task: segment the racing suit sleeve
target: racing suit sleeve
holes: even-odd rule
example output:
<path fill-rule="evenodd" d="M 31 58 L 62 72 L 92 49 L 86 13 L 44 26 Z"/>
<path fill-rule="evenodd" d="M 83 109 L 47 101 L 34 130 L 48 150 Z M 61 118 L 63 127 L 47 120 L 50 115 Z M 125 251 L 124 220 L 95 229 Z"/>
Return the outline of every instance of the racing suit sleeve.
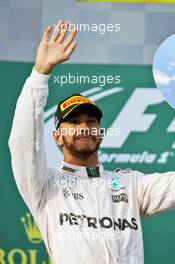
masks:
<path fill-rule="evenodd" d="M 12 167 L 16 183 L 19 191 L 27 206 L 28 206 L 33 214 L 40 213 L 44 207 L 50 182 L 52 177 L 50 173 L 47 165 L 43 141 L 44 125 L 44 108 L 48 94 L 48 85 L 47 83 L 50 75 L 41 74 L 33 68 L 31 75 L 26 81 L 24 85 L 21 93 L 17 101 L 9 142 L 9 146 L 11 155 Z"/>
<path fill-rule="evenodd" d="M 175 208 L 175 172 L 171 171 L 170 172 L 160 173 L 144 174 L 140 172 L 136 172 L 137 189 L 138 197 L 140 208 L 140 214 L 142 217 L 151 215 L 168 210 L 169 209 Z"/>

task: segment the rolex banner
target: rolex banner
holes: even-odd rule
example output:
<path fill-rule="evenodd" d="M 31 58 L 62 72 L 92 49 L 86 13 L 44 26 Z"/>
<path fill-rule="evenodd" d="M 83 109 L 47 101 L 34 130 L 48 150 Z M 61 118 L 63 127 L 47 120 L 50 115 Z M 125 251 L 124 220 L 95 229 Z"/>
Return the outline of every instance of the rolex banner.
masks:
<path fill-rule="evenodd" d="M 80 93 L 88 97 L 97 103 L 103 111 L 104 116 L 101 125 L 104 136 L 99 152 L 99 157 L 106 170 L 113 170 L 117 168 L 132 168 L 146 173 L 171 171 L 175 169 L 175 117 L 174 110 L 166 103 L 156 87 L 153 80 L 151 66 L 127 65 L 75 65 L 64 64 L 55 68 L 49 81 L 49 95 L 45 111 L 45 133 L 44 138 L 48 164 L 52 167 L 57 168 L 62 157 L 60 149 L 55 144 L 52 136 L 54 127 L 53 118 L 58 102 L 73 93 Z M 1 122 L 0 137 L 1 141 L 0 148 L 0 185 L 1 189 L 0 194 L 0 264 L 52 264 L 50 260 L 38 229 L 28 209 L 22 199 L 18 191 L 13 177 L 8 146 L 8 140 L 16 102 L 25 80 L 32 70 L 32 64 L 20 63 L 0 62 L 1 78 L 0 118 Z M 175 235 L 175 210 L 155 216 L 143 219 L 142 223 L 145 247 L 145 264 L 155 264 L 174 263 L 175 255 L 174 247 Z"/>

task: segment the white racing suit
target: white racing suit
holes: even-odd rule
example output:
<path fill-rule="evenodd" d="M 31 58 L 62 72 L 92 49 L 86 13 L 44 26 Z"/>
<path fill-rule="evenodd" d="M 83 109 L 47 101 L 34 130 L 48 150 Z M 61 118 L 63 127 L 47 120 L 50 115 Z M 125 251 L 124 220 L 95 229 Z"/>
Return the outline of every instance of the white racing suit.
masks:
<path fill-rule="evenodd" d="M 140 219 L 141 217 L 150 215 L 175 207 L 175 172 L 159 173 L 150 174 L 146 175 L 137 171 L 119 169 L 113 172 L 106 172 L 101 164 L 94 168 L 95 174 L 89 174 L 89 169 L 82 166 L 76 166 L 62 162 L 58 170 L 48 168 L 45 153 L 43 141 L 44 119 L 44 108 L 48 93 L 48 83 L 49 75 L 44 75 L 37 72 L 33 69 L 31 76 L 27 79 L 17 103 L 9 144 L 11 154 L 13 171 L 17 186 L 21 195 L 32 214 L 40 230 L 45 244 L 54 264 L 144 264 L 143 243 Z"/>

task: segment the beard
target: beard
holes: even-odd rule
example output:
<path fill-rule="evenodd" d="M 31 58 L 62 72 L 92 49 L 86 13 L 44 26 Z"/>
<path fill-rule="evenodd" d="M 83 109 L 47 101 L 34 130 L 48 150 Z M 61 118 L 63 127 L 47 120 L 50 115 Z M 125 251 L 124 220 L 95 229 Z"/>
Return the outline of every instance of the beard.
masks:
<path fill-rule="evenodd" d="M 94 141 L 94 145 L 92 146 L 91 147 L 89 143 L 89 145 L 85 147 L 78 147 L 75 141 L 77 140 L 73 138 L 73 139 L 72 143 L 70 143 L 66 140 L 65 136 L 62 136 L 63 144 L 64 142 L 64 147 L 73 155 L 78 158 L 86 158 L 95 153 L 99 148 L 101 141 L 101 139 L 99 138 L 97 139 L 96 137 L 92 136 L 92 140 Z"/>

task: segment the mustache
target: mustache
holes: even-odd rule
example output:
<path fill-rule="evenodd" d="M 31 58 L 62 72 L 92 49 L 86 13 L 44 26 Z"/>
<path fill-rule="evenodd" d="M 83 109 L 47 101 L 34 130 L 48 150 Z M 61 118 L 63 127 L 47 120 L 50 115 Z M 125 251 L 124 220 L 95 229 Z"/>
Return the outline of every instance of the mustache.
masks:
<path fill-rule="evenodd" d="M 92 135 L 92 131 L 88 129 L 81 129 L 80 131 L 76 131 L 74 135 L 73 136 L 73 140 L 79 139 L 85 137 L 89 137 L 94 140 L 96 141 L 96 136 Z"/>

